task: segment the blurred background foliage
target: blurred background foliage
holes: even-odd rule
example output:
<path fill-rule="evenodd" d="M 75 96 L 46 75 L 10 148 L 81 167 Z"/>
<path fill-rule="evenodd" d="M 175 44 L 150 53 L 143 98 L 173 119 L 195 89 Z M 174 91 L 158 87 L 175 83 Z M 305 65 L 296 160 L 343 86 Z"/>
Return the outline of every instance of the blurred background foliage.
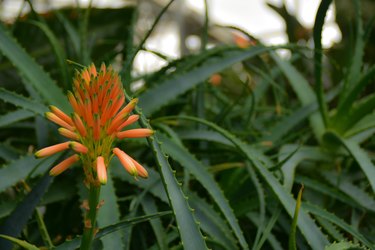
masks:
<path fill-rule="evenodd" d="M 210 22 L 209 15 L 202 17 L 188 11 L 183 18 L 177 13 L 179 2 L 148 1 L 146 10 L 140 2 L 116 9 L 75 6 L 37 14 L 31 1 L 25 1 L 32 11 L 20 15 L 13 21 L 0 23 L 0 164 L 0 234 L 11 236 L 12 241 L 31 250 L 34 246 L 44 246 L 50 249 L 76 249 L 82 229 L 82 203 L 88 193 L 82 182 L 82 169 L 78 166 L 53 179 L 45 174 L 61 156 L 43 160 L 35 159 L 32 153 L 37 149 L 62 141 L 56 128 L 42 116 L 49 104 L 60 105 L 67 110 L 64 94 L 71 89 L 71 81 L 78 64 L 101 63 L 112 64 L 121 75 L 127 94 L 140 99 L 137 112 L 143 115 L 139 126 L 151 126 L 157 131 L 155 140 L 128 140 L 119 144 L 151 171 L 149 180 L 135 180 L 124 172 L 117 161 L 111 162 L 109 183 L 101 190 L 104 204 L 99 211 L 99 232 L 94 249 L 248 249 L 375 249 L 375 199 L 375 168 L 374 164 L 375 102 L 374 66 L 375 50 L 374 15 L 375 3 L 371 1 L 334 1 L 336 20 L 342 34 L 342 41 L 322 50 L 320 35 L 330 1 L 322 0 L 313 29 L 304 27 L 285 6 L 269 5 L 285 22 L 289 43 L 281 46 L 265 46 L 257 38 L 235 27 L 223 27 Z M 181 56 L 175 59 L 146 47 L 146 40 L 172 23 L 177 24 L 181 42 L 193 35 L 198 36 L 200 47 L 189 49 L 184 42 L 180 43 Z M 134 57 L 146 51 L 166 61 L 157 71 L 135 74 Z M 9 240 L 0 239 L 0 249 L 13 249 Z M 277 49 L 287 49 L 287 57 L 276 53 Z M 296 195 L 304 185 L 303 198 Z M 17 242 L 17 238 L 30 243 Z"/>

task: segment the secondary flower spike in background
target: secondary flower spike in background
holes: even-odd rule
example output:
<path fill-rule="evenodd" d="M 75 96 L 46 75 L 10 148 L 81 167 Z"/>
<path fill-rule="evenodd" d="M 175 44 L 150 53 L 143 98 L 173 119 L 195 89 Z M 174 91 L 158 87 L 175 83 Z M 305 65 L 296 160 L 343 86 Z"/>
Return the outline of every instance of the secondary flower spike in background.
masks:
<path fill-rule="evenodd" d="M 153 134 L 153 130 L 140 128 L 122 131 L 123 128 L 134 123 L 139 119 L 139 115 L 130 115 L 137 102 L 137 98 L 132 100 L 123 107 L 125 100 L 125 95 L 121 81 L 117 73 L 113 71 L 112 66 L 106 67 L 103 63 L 98 73 L 95 66 L 96 65 L 92 64 L 90 66 L 77 73 L 73 81 L 73 92 L 68 92 L 68 98 L 74 112 L 70 117 L 55 106 L 50 106 L 51 112 L 46 112 L 46 117 L 53 122 L 61 126 L 58 130 L 61 135 L 71 140 L 66 142 L 60 143 L 40 150 L 35 153 L 36 157 L 45 157 L 71 148 L 75 153 L 51 169 L 50 174 L 55 176 L 63 172 L 76 162 L 81 159 L 87 182 L 94 185 L 106 184 L 107 180 L 107 168 L 110 160 L 113 155 L 117 156 L 124 167 L 134 177 L 139 176 L 145 178 L 149 177 L 147 171 L 136 161 L 119 148 L 112 148 L 115 139 L 148 137 Z"/>

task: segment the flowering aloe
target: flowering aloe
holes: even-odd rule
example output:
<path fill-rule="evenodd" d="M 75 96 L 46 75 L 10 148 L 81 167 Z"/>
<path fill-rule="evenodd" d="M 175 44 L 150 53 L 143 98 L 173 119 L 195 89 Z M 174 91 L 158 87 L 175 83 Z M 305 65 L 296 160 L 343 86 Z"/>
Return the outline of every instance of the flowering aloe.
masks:
<path fill-rule="evenodd" d="M 143 128 L 120 131 L 125 127 L 134 123 L 139 119 L 139 115 L 129 115 L 137 103 L 137 99 L 132 99 L 124 108 L 125 96 L 121 81 L 117 73 L 112 70 L 111 66 L 107 67 L 102 63 L 99 73 L 93 64 L 77 73 L 73 81 L 73 92 L 68 92 L 68 98 L 74 112 L 70 117 L 55 106 L 50 106 L 51 112 L 46 112 L 46 117 L 53 122 L 61 126 L 58 131 L 63 136 L 71 140 L 42 149 L 34 154 L 38 157 L 45 157 L 71 148 L 76 154 L 69 157 L 51 169 L 50 174 L 55 176 L 63 172 L 74 163 L 81 159 L 86 178 L 86 184 L 98 185 L 107 183 L 107 167 L 112 156 L 116 155 L 124 167 L 131 175 L 145 178 L 149 177 L 147 171 L 137 162 L 127 154 L 118 148 L 113 148 L 113 144 L 116 139 L 146 137 L 153 134 L 153 130 Z"/>

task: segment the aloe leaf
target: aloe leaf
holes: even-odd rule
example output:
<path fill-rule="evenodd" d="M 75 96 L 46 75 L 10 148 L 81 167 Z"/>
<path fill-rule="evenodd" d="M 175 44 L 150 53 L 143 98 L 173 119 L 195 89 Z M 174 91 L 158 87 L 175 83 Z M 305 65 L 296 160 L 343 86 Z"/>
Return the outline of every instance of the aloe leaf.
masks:
<path fill-rule="evenodd" d="M 258 159 L 265 157 L 263 156 L 255 155 L 253 151 L 249 150 L 249 147 L 243 142 L 224 129 L 208 121 L 193 117 L 183 116 L 178 116 L 176 118 L 194 121 L 199 122 L 215 130 L 220 133 L 232 142 L 241 153 L 251 162 L 253 166 L 261 175 L 276 195 L 287 212 L 289 216 L 293 217 L 294 209 L 296 202 L 267 168 L 265 164 Z M 328 240 L 326 238 L 311 218 L 307 215 L 303 209 L 301 209 L 299 216 L 298 226 L 307 241 L 313 249 L 321 249 L 328 244 Z"/>
<path fill-rule="evenodd" d="M 28 82 L 24 84 L 30 84 L 41 94 L 45 101 L 52 104 L 52 103 L 61 108 L 65 111 L 70 111 L 70 107 L 63 93 L 56 84 L 50 77 L 23 49 L 6 30 L 2 24 L 0 24 L 0 50 L 15 66 L 20 72 L 28 81 Z"/>
<path fill-rule="evenodd" d="M 0 234 L 5 234 L 10 236 L 15 237 L 19 236 L 22 230 L 26 225 L 28 220 L 31 216 L 34 210 L 43 196 L 52 181 L 52 177 L 46 174 L 44 176 L 28 194 L 16 208 L 12 213 L 0 226 Z M 5 240 L 0 239 L 0 249 L 7 250 L 12 248 L 11 243 Z"/>
<path fill-rule="evenodd" d="M 159 137 L 162 142 L 162 149 L 174 159 L 189 170 L 207 191 L 212 197 L 221 210 L 231 227 L 243 248 L 248 248 L 248 246 L 239 225 L 233 212 L 222 192 L 220 188 L 211 175 L 206 171 L 207 167 L 197 160 L 194 156 L 189 153 L 187 149 L 183 147 L 176 144 L 165 136 L 159 135 Z"/>
<path fill-rule="evenodd" d="M 233 236 L 233 232 L 228 226 L 228 222 L 222 218 L 221 214 L 217 213 L 219 212 L 207 202 L 194 193 L 190 192 L 189 194 L 191 205 L 194 209 L 197 217 L 200 220 L 202 228 L 212 239 L 221 245 L 226 249 L 238 249 L 237 242 Z"/>
<path fill-rule="evenodd" d="M 193 197 L 189 201 L 189 205 L 197 211 L 196 216 L 201 223 L 200 225 L 203 230 L 216 240 L 220 242 L 225 246 L 225 245 L 229 244 L 228 240 L 231 242 L 235 241 L 231 233 L 226 233 L 224 232 L 229 232 L 229 228 L 223 220 L 221 220 L 220 216 L 215 216 L 215 220 L 211 217 L 216 214 L 215 210 L 205 206 L 204 207 L 205 201 L 197 196 L 189 192 L 189 196 Z M 111 161 L 111 169 L 116 177 L 150 192 L 154 196 L 158 198 L 163 202 L 168 203 L 168 199 L 159 174 L 154 170 L 150 168 L 148 169 L 149 177 L 147 180 L 135 181 L 133 177 L 126 173 L 121 165 L 116 158 Z M 225 234 L 225 237 L 218 239 L 214 238 L 220 233 L 216 230 L 218 226 Z M 230 247 L 229 249 L 235 249 Z"/>
<path fill-rule="evenodd" d="M 204 130 L 185 130 L 183 131 L 178 131 L 178 134 L 181 139 L 194 140 L 200 140 L 205 139 L 203 140 L 219 143 L 230 146 L 233 145 L 232 142 L 220 134 L 214 131 Z"/>
<path fill-rule="evenodd" d="M 265 226 L 266 210 L 265 194 L 261 183 L 258 178 L 254 170 L 247 161 L 246 165 L 246 168 L 255 187 L 257 192 L 259 203 L 259 215 L 257 216 L 259 220 L 257 224 L 257 231 L 252 250 L 259 248 L 259 243 L 261 235 L 264 231 Z"/>
<path fill-rule="evenodd" d="M 343 129 L 341 130 L 346 131 L 352 127 L 359 121 L 365 117 L 365 116 L 374 111 L 375 107 L 375 93 L 367 96 L 360 100 L 356 105 L 352 107 L 348 115 L 348 113 L 345 114 L 345 118 L 341 119 L 341 124 L 338 124 L 338 127 Z"/>
<path fill-rule="evenodd" d="M 179 226 L 179 230 L 184 248 L 189 249 L 203 249 L 207 248 L 205 242 L 197 224 L 194 218 L 192 211 L 187 202 L 187 197 L 183 193 L 174 175 L 174 170 L 172 170 L 166 157 L 161 149 L 156 137 L 156 136 L 149 138 L 149 143 L 152 148 L 157 162 L 164 186 L 167 192 L 170 205 L 173 209 L 174 214 L 177 222 Z"/>
<path fill-rule="evenodd" d="M 281 250 L 285 249 L 281 246 L 281 243 L 280 243 L 272 232 L 269 232 L 269 233 L 266 238 L 268 242 L 269 242 L 273 249 L 277 250 Z M 260 222 L 258 220 L 259 214 L 255 213 L 248 213 L 247 216 L 255 225 L 259 227 L 260 226 Z M 263 247 L 258 245 L 260 244 L 254 244 L 252 249 L 255 250 L 261 250 L 262 248 L 260 247 Z"/>
<path fill-rule="evenodd" d="M 335 133 L 331 132 L 326 132 L 327 136 L 331 136 L 336 139 L 340 141 L 356 161 L 366 176 L 371 186 L 373 192 L 375 192 L 375 166 L 367 154 L 363 149 L 359 147 L 359 145 L 349 139 L 345 139 L 341 137 Z"/>
<path fill-rule="evenodd" d="M 326 103 L 324 99 L 324 91 L 322 79 L 322 42 L 321 44 L 323 26 L 327 12 L 332 0 L 322 0 L 320 4 L 316 15 L 313 33 L 314 43 L 314 60 L 316 92 L 316 94 L 318 101 L 320 110 L 325 126 L 327 126 L 328 120 L 328 109 Z"/>
<path fill-rule="evenodd" d="M 12 111 L 7 113 L 7 114 L 0 116 L 0 127 L 4 127 L 12 124 L 35 116 L 36 115 L 32 112 L 25 110 L 19 109 L 21 110 Z"/>
<path fill-rule="evenodd" d="M 64 50 L 57 38 L 50 28 L 48 27 L 46 23 L 35 21 L 30 21 L 30 23 L 34 25 L 43 31 L 43 32 L 48 39 L 50 43 L 56 57 L 56 60 L 59 66 L 62 78 L 62 82 L 67 85 L 70 81 L 69 77 L 68 79 L 68 74 L 67 65 L 65 62 L 66 58 L 67 58 Z"/>
<path fill-rule="evenodd" d="M 152 227 L 156 237 L 158 245 L 161 250 L 166 250 L 168 249 L 168 245 L 167 240 L 166 242 L 167 237 L 160 219 L 156 218 L 156 219 L 150 221 L 150 223 Z M 146 194 L 143 199 L 142 198 L 141 204 L 146 215 L 147 214 L 153 214 L 157 213 L 157 208 L 156 204 L 154 200 L 150 195 Z"/>
<path fill-rule="evenodd" d="M 209 54 L 210 56 L 198 67 L 196 67 L 186 72 L 180 72 L 176 75 L 172 75 L 168 78 L 154 87 L 149 89 L 141 95 L 139 97 L 139 105 L 145 114 L 149 115 L 166 105 L 180 95 L 186 92 L 201 83 L 213 74 L 226 68 L 233 64 L 258 55 L 271 49 L 272 48 L 258 47 L 254 46 L 247 50 L 227 50 L 216 56 Z"/>
<path fill-rule="evenodd" d="M 375 127 L 375 113 L 372 113 L 367 115 L 353 126 L 350 130 L 347 131 L 344 135 L 345 138 L 349 138 L 364 131 L 368 130 Z"/>
<path fill-rule="evenodd" d="M 34 156 L 26 156 L 12 162 L 6 166 L 0 169 L 0 176 L 5 176 L 8 178 L 2 178 L 2 180 L 0 183 L 0 192 L 4 191 L 5 189 L 14 185 L 21 180 L 28 176 L 29 173 L 41 163 L 44 159 L 37 159 L 36 160 Z"/>
<path fill-rule="evenodd" d="M 320 217 L 316 217 L 316 219 L 317 221 L 328 234 L 328 235 L 332 236 L 332 238 L 338 241 L 344 240 L 344 236 L 343 236 L 342 232 L 340 232 L 338 228 L 330 222 L 325 219 Z"/>
<path fill-rule="evenodd" d="M 314 92 L 305 78 L 299 73 L 295 67 L 294 67 L 288 62 L 280 58 L 274 53 L 270 53 L 272 58 L 277 64 L 283 73 L 284 73 L 302 105 L 305 106 L 315 103 L 318 103 Z M 310 124 L 315 136 L 318 141 L 320 141 L 324 131 L 324 124 L 322 118 L 318 112 L 311 114 L 309 118 Z"/>
<path fill-rule="evenodd" d="M 350 93 L 357 84 L 360 78 L 360 74 L 362 66 L 362 61 L 364 53 L 365 44 L 365 40 L 362 21 L 361 6 L 361 1 L 357 0 L 354 1 L 355 19 L 355 30 L 356 28 L 355 40 L 354 51 L 350 61 L 351 63 L 346 80 L 344 82 L 344 87 L 341 95 L 346 95 Z M 340 102 L 341 100 L 344 98 L 340 98 Z"/>
<path fill-rule="evenodd" d="M 64 27 L 70 39 L 76 55 L 79 55 L 80 44 L 80 40 L 79 35 L 77 31 L 74 26 L 70 23 L 69 19 L 68 19 L 59 11 L 55 11 L 56 16 L 62 24 Z"/>
<path fill-rule="evenodd" d="M 362 248 L 359 244 L 351 242 L 343 241 L 339 242 L 335 242 L 327 246 L 326 247 L 324 250 L 362 250 L 365 248 Z"/>
<path fill-rule="evenodd" d="M 346 183 L 341 182 L 338 186 L 334 188 L 337 183 L 336 179 L 331 176 L 324 173 L 325 179 L 330 182 L 332 186 L 326 184 L 310 178 L 302 176 L 296 176 L 295 180 L 297 183 L 304 184 L 304 186 L 310 190 L 314 190 L 320 193 L 328 196 L 334 199 L 336 199 L 344 203 L 349 204 L 354 207 L 359 208 L 364 208 L 375 212 L 375 202 L 370 200 L 370 196 L 366 195 L 353 185 L 350 185 Z"/>
<path fill-rule="evenodd" d="M 16 238 L 6 235 L 0 234 L 0 237 L 4 239 L 8 240 L 18 245 L 19 246 L 24 248 L 28 250 L 39 250 L 39 248 L 34 245 L 23 240 L 20 240 Z"/>
<path fill-rule="evenodd" d="M 299 150 L 294 154 L 282 164 L 281 169 L 283 173 L 284 179 L 284 185 L 285 189 L 291 191 L 294 182 L 295 170 L 299 163 L 304 160 L 308 159 L 318 161 L 329 161 L 330 159 L 329 155 L 325 154 L 320 148 L 303 146 L 298 149 L 299 145 L 285 145 L 280 149 L 279 156 L 279 162 L 281 162 L 292 153 L 297 149 Z"/>
<path fill-rule="evenodd" d="M 4 159 L 6 161 L 17 160 L 15 159 L 19 158 L 19 154 L 16 149 L 6 144 L 0 144 L 0 158 Z"/>
<path fill-rule="evenodd" d="M 337 119 L 340 119 L 340 117 L 345 115 L 345 114 L 352 106 L 361 92 L 368 84 L 372 83 L 372 81 L 375 75 L 375 65 L 372 65 L 361 77 L 358 83 L 354 86 L 353 87 L 351 91 L 348 91 L 348 93 L 344 98 L 341 105 L 338 108 L 336 116 Z"/>
<path fill-rule="evenodd" d="M 23 96 L 12 92 L 7 90 L 3 88 L 0 88 L 0 98 L 6 102 L 8 102 L 19 107 L 33 112 L 37 114 L 42 114 L 43 116 L 45 112 L 48 111 L 47 107 L 40 103 Z"/>
<path fill-rule="evenodd" d="M 355 203 L 371 211 L 375 212 L 375 199 L 368 194 L 364 191 L 352 183 L 352 181 L 347 176 L 333 172 L 334 171 L 324 171 L 322 175 L 325 180 L 333 186 L 335 187 L 352 199 Z"/>
<path fill-rule="evenodd" d="M 374 244 L 369 241 L 359 232 L 352 226 L 348 224 L 344 221 L 333 214 L 315 205 L 307 203 L 303 203 L 301 207 L 308 211 L 317 216 L 324 218 L 353 236 L 361 242 L 371 249 L 373 249 L 373 245 Z"/>
<path fill-rule="evenodd" d="M 95 236 L 95 240 L 99 239 L 109 234 L 136 224 L 147 221 L 167 215 L 169 215 L 172 213 L 169 211 L 165 211 L 163 212 L 159 212 L 155 214 L 148 215 L 136 217 L 134 218 L 126 219 L 115 224 L 99 229 L 99 231 Z M 81 237 L 79 236 L 70 241 L 66 241 L 60 245 L 55 248 L 57 250 L 70 250 L 75 249 L 79 247 L 81 242 Z"/>
<path fill-rule="evenodd" d="M 97 221 L 99 227 L 103 227 L 114 224 L 120 220 L 120 213 L 119 208 L 117 202 L 117 198 L 112 178 L 110 171 L 108 174 L 107 183 L 101 187 L 100 200 L 104 200 L 104 205 L 98 210 Z M 106 236 L 101 239 L 104 249 L 123 249 L 122 236 L 121 232 L 117 231 Z"/>

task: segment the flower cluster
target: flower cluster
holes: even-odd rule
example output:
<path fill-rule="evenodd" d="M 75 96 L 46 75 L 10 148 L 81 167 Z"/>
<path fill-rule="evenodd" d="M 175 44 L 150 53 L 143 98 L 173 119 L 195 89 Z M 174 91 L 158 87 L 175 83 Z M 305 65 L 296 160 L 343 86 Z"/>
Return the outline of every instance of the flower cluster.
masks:
<path fill-rule="evenodd" d="M 130 115 L 137 102 L 137 98 L 132 100 L 123 107 L 125 100 L 125 96 L 121 81 L 117 73 L 113 71 L 112 66 L 106 67 L 103 63 L 98 73 L 96 68 L 93 64 L 77 73 L 73 81 L 73 92 L 68 92 L 68 99 L 74 111 L 70 117 L 55 106 L 50 106 L 51 112 L 46 113 L 47 118 L 61 127 L 58 129 L 59 133 L 71 141 L 60 143 L 40 150 L 35 153 L 36 157 L 45 157 L 68 149 L 72 149 L 76 153 L 61 162 L 50 170 L 50 175 L 55 176 L 61 173 L 67 169 L 74 163 L 80 160 L 82 161 L 86 179 L 89 184 L 98 185 L 107 183 L 107 167 L 113 155 L 117 156 L 124 167 L 134 177 L 139 176 L 144 178 L 148 178 L 148 173 L 140 164 L 119 148 L 111 148 L 116 139 L 146 137 L 153 134 L 153 130 L 140 128 L 122 131 L 123 128 L 134 123 L 139 119 L 139 115 Z"/>

